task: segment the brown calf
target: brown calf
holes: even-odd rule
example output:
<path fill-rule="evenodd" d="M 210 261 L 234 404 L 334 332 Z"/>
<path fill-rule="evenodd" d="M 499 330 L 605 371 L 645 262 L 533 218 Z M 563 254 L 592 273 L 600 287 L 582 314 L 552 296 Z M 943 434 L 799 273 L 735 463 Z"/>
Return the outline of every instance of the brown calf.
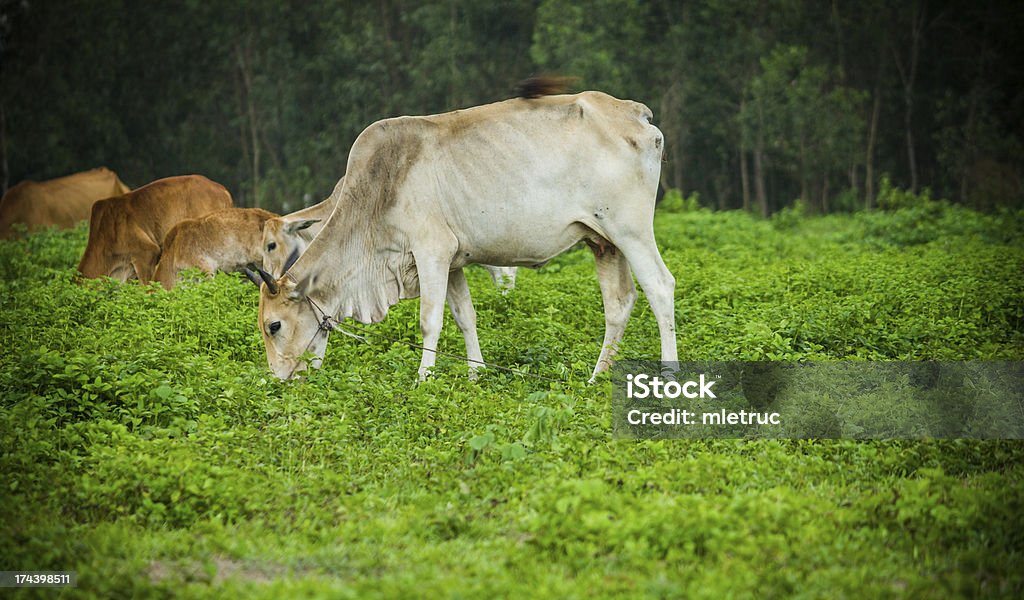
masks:
<path fill-rule="evenodd" d="M 252 277 L 247 265 L 260 263 L 262 259 L 261 244 L 264 222 L 278 215 L 262 209 L 254 208 L 232 208 L 212 212 L 202 217 L 179 222 L 167 235 L 164 241 L 162 256 L 156 270 L 156 279 L 168 290 L 173 289 L 180 271 L 189 268 L 198 268 L 208 273 L 219 271 L 232 272 L 241 271 Z"/>
<path fill-rule="evenodd" d="M 183 220 L 202 216 L 215 210 L 232 207 L 231 195 L 223 186 L 200 175 L 189 175 L 160 179 L 127 194 L 98 201 L 92 207 L 88 244 L 79 265 L 79 271 L 85 278 L 112 277 L 124 282 L 136 276 L 144 285 L 151 280 L 159 259 L 164 238 L 174 225 Z"/>

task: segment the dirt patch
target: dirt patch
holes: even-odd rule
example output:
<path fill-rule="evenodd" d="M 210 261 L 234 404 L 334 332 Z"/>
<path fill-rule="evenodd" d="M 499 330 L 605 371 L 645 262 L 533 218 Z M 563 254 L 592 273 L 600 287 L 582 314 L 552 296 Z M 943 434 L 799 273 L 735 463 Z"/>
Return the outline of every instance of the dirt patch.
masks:
<path fill-rule="evenodd" d="M 305 569 L 297 571 L 284 565 L 264 561 L 250 560 L 241 560 L 218 555 L 207 562 L 192 559 L 186 560 L 157 560 L 150 562 L 144 573 L 152 583 L 183 582 L 203 582 L 217 584 L 230 579 L 247 581 L 262 584 L 270 583 L 275 580 L 309 575 L 312 571 Z"/>

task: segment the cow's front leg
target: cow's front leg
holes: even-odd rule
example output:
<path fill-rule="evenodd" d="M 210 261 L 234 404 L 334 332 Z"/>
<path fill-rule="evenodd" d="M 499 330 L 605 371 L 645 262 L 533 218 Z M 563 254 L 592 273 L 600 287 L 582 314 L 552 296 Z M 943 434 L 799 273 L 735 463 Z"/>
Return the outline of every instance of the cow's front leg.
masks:
<path fill-rule="evenodd" d="M 462 268 L 453 270 L 449 273 L 447 293 L 448 304 L 453 316 L 463 335 L 466 347 L 470 378 L 475 380 L 478 369 L 484 365 L 476 329 L 476 313 L 471 299 L 469 287 Z"/>
<path fill-rule="evenodd" d="M 443 323 L 443 316 L 448 278 L 448 271 L 450 262 L 433 259 L 423 260 L 417 259 L 417 268 L 420 286 L 420 326 L 423 339 L 423 353 L 419 369 L 419 380 L 423 382 L 430 373 L 436 362 L 436 352 Z"/>

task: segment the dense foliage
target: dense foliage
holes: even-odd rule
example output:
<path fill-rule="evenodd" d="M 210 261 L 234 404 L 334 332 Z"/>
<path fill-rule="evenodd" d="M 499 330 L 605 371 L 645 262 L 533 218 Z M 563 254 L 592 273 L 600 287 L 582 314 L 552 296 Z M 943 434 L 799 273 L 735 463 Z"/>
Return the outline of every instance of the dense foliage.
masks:
<path fill-rule="evenodd" d="M 482 270 L 470 273 L 484 354 L 491 361 L 554 379 L 547 381 L 491 370 L 474 383 L 456 358 L 441 359 L 436 377 L 416 386 L 417 302 L 400 303 L 370 334 L 367 345 L 335 334 L 323 368 L 303 382 L 282 383 L 270 377 L 255 323 L 257 293 L 244 278 L 199 276 L 172 291 L 104 281 L 74 282 L 74 268 L 87 236 L 82 228 L 0 243 L 0 505 L 0 552 L 6 569 L 71 569 L 79 574 L 75 597 L 300 597 L 486 596 L 490 597 L 977 596 L 1020 597 L 1024 590 L 1024 448 L 1020 441 L 621 440 L 611 437 L 609 382 L 585 385 L 602 336 L 601 303 L 589 251 L 575 249 L 537 272 L 524 271 L 509 296 L 499 294 Z M 990 215 L 890 191 L 904 205 L 887 212 L 807 218 L 790 209 L 765 222 L 739 212 L 693 210 L 695 199 L 670 196 L 655 222 L 665 258 L 676 278 L 680 350 L 686 359 L 1024 359 L 1024 214 Z M 642 298 L 625 335 L 623 357 L 657 356 L 657 327 Z M 441 349 L 461 354 L 461 336 L 449 320 Z"/>
<path fill-rule="evenodd" d="M 134 187 L 163 176 L 199 172 L 225 184 L 243 205 L 290 211 L 326 197 L 344 171 L 349 147 L 365 126 L 383 117 L 441 112 L 507 98 L 517 80 L 544 71 L 578 76 L 578 89 L 597 89 L 649 104 L 666 136 L 665 187 L 698 192 L 706 205 L 772 213 L 801 198 L 808 207 L 824 213 L 874 205 L 882 175 L 917 193 L 926 187 L 975 209 L 1024 205 L 1021 57 L 1018 39 L 1024 13 L 1010 3 L 981 3 L 962 0 L 859 0 L 855 2 L 711 0 L 694 1 L 600 0 L 584 3 L 561 0 L 388 0 L 379 2 L 270 0 L 165 2 L 112 0 L 0 0 L 0 167 L 9 186 L 25 178 L 44 179 L 106 164 Z"/>

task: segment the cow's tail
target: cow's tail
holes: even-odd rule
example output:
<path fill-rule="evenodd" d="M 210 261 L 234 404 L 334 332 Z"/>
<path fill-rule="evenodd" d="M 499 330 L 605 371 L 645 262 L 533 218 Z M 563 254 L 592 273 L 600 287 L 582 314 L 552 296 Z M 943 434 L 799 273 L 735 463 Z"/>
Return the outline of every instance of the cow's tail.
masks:
<path fill-rule="evenodd" d="M 543 96 L 561 94 L 565 93 L 578 81 L 578 77 L 563 76 L 557 75 L 543 75 L 526 79 L 518 83 L 515 88 L 515 97 L 530 99 L 538 98 Z"/>

